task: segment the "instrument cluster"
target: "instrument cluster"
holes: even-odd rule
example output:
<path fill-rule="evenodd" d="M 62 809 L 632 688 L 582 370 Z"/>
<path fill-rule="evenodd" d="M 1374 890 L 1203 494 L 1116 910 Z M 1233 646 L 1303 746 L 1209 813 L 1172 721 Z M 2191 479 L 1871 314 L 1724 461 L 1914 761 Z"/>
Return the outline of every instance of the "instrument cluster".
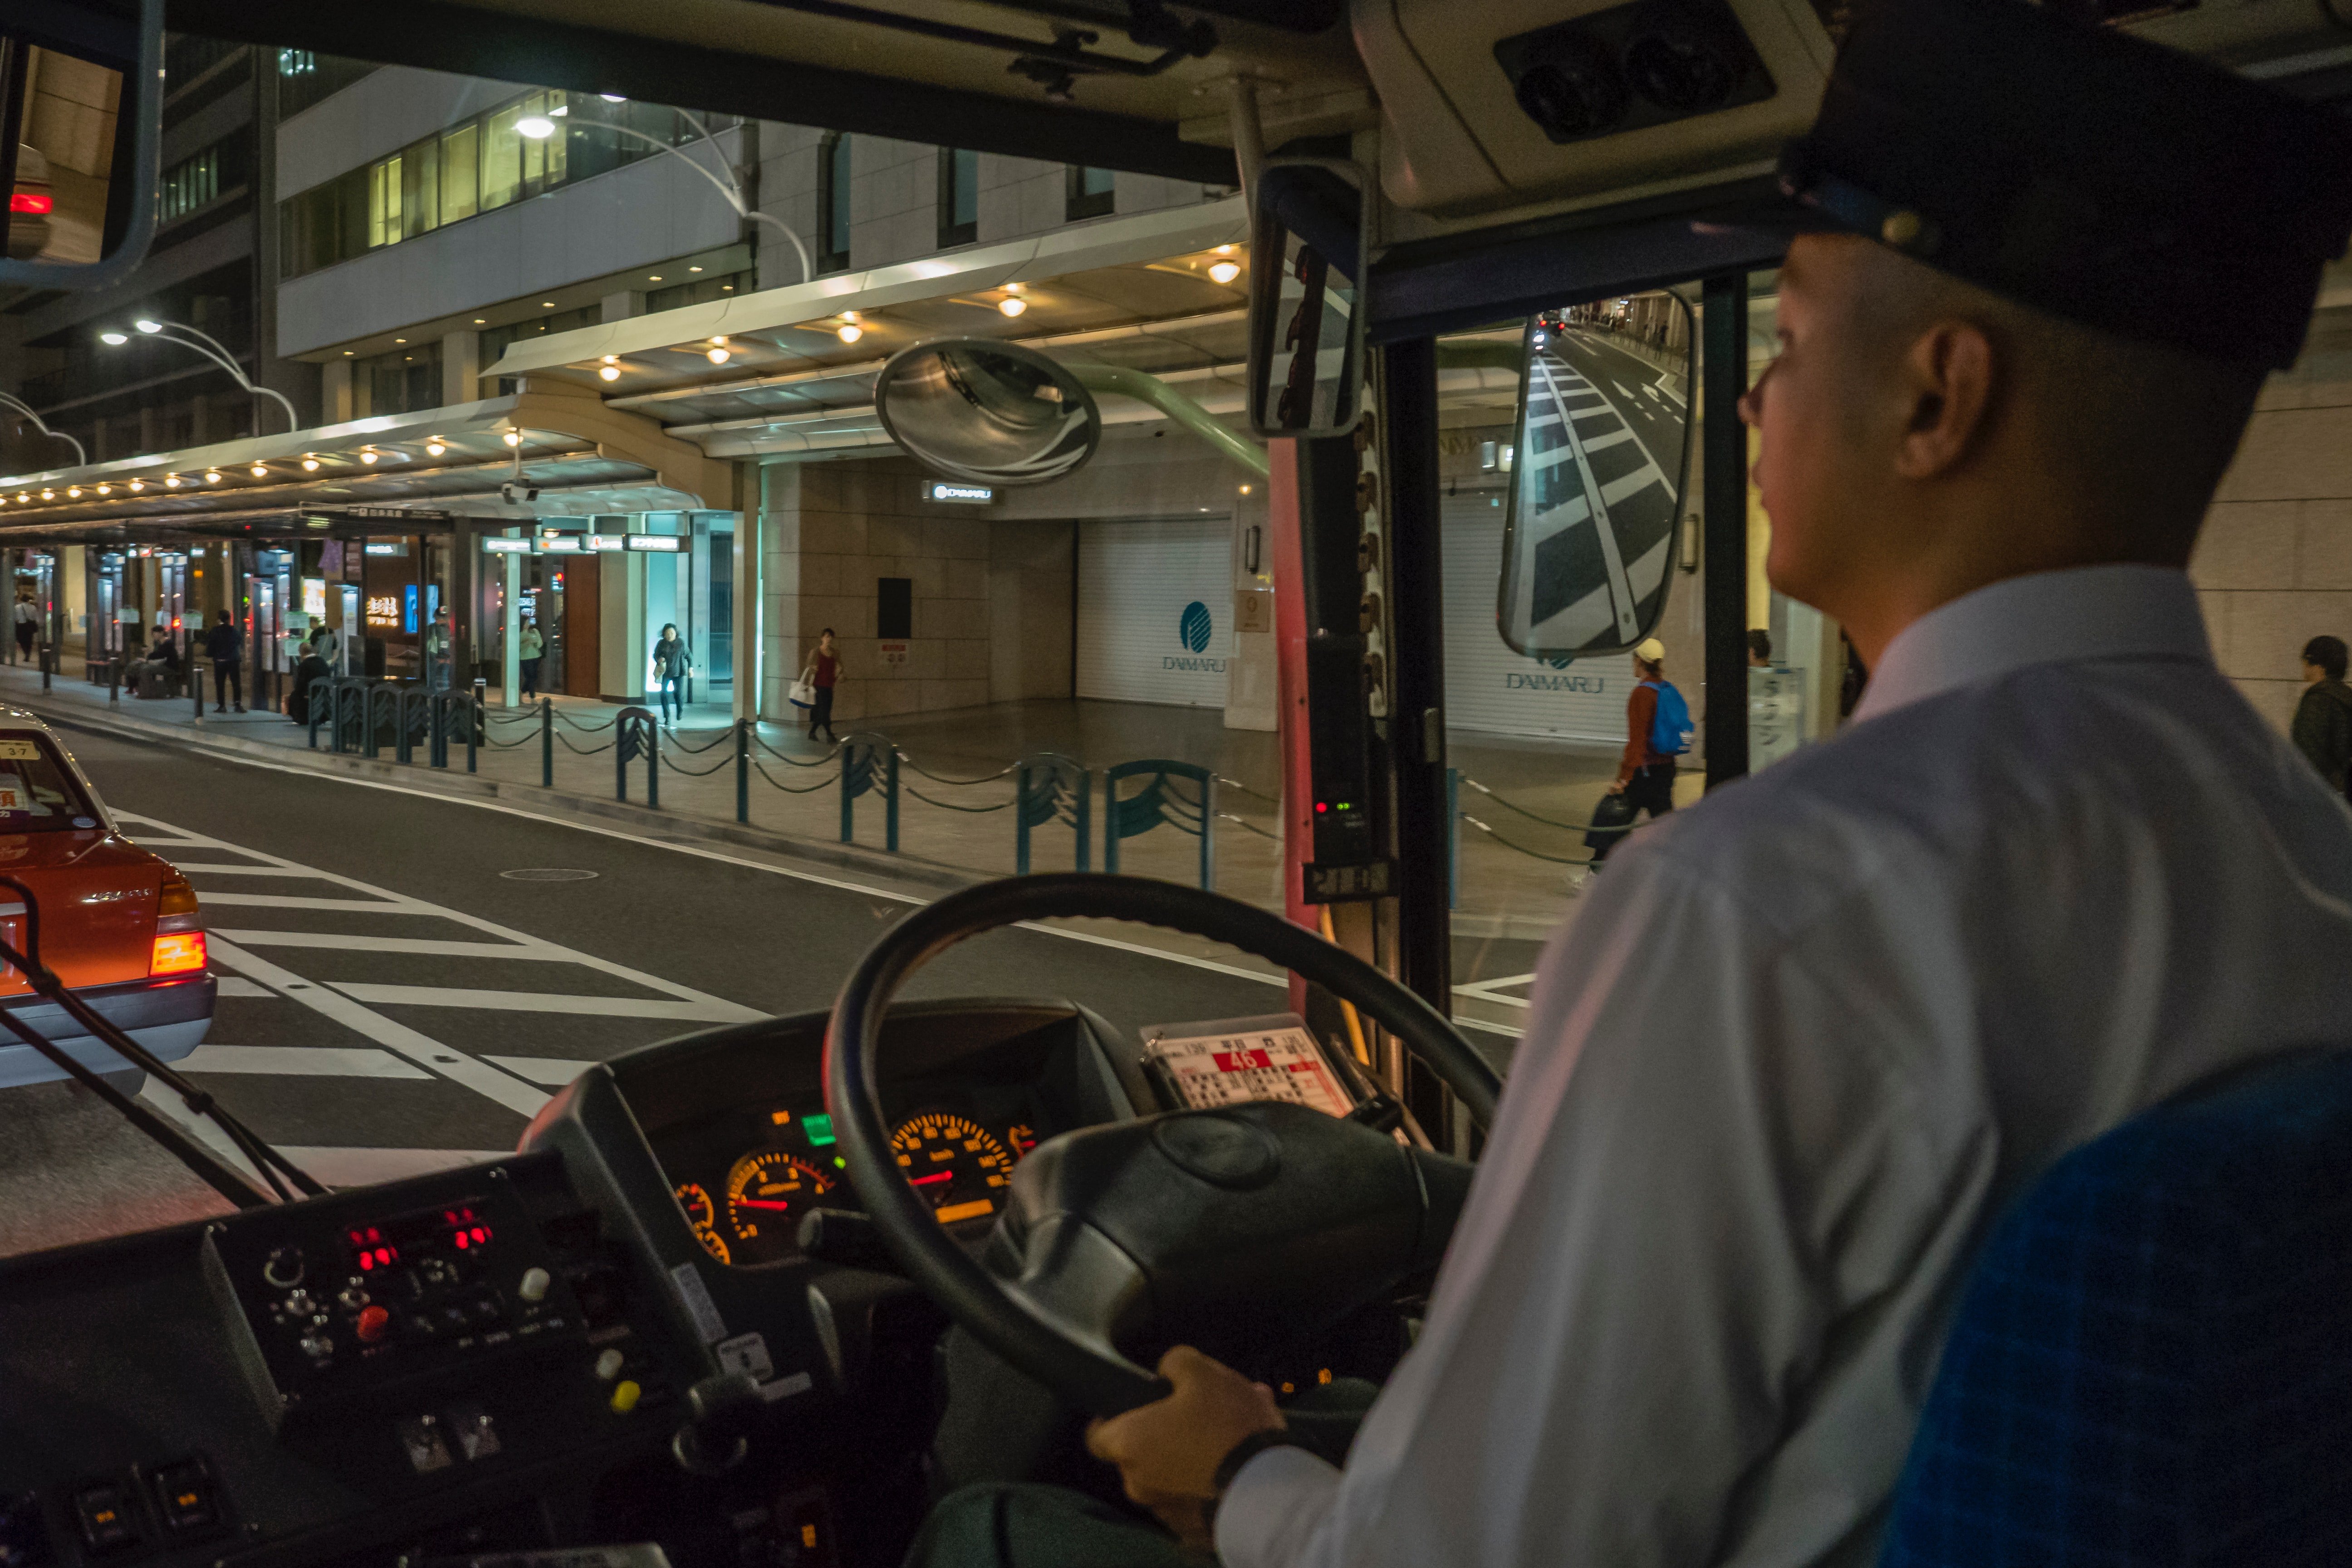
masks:
<path fill-rule="evenodd" d="M 667 1138 L 659 1153 L 675 1184 L 674 1194 L 698 1242 L 719 1263 L 744 1266 L 798 1258 L 797 1231 L 804 1215 L 818 1207 L 856 1208 L 831 1120 L 811 1094 L 809 1105 L 770 1105 L 727 1117 L 688 1138 Z M 943 1225 L 984 1225 L 1000 1210 L 1013 1166 L 1040 1141 L 1036 1097 L 1023 1085 L 972 1085 L 915 1097 L 893 1126 L 890 1141 L 898 1164 Z"/>

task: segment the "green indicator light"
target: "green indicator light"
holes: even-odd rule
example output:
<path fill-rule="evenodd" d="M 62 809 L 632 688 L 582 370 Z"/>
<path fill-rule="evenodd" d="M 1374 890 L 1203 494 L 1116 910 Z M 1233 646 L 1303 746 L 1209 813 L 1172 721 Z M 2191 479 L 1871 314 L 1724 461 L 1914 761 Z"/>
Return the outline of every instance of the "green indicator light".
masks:
<path fill-rule="evenodd" d="M 837 1168 L 841 1168 L 845 1169 L 845 1159 L 836 1155 L 834 1163 Z"/>
<path fill-rule="evenodd" d="M 825 1146 L 835 1143 L 835 1139 L 830 1116 L 823 1114 L 805 1115 L 801 1121 L 803 1131 L 811 1146 Z"/>

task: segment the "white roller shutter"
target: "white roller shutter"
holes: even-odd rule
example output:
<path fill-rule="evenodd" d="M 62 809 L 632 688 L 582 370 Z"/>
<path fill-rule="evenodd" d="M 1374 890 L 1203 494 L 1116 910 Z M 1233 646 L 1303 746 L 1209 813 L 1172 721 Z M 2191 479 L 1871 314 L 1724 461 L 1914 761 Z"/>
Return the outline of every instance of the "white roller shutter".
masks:
<path fill-rule="evenodd" d="M 1083 522 L 1080 529 L 1077 592 L 1076 694 L 1082 699 L 1222 708 L 1226 701 L 1234 597 L 1231 520 L 1216 519 Z"/>
<path fill-rule="evenodd" d="M 1488 495 L 1465 495 L 1443 500 L 1445 697 L 1449 728 L 1500 733 L 1622 743 L 1625 738 L 1625 710 L 1634 679 L 1630 655 L 1610 655 L 1557 666 L 1513 651 L 1496 627 L 1497 594 L 1502 561 L 1504 511 Z"/>

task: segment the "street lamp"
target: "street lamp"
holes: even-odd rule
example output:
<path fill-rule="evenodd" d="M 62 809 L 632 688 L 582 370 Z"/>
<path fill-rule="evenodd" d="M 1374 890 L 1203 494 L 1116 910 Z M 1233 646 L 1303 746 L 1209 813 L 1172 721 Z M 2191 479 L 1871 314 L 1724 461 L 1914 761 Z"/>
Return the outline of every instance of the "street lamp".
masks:
<path fill-rule="evenodd" d="M 88 461 L 86 451 L 77 438 L 66 433 L 51 430 L 37 412 L 18 399 L 6 394 L 0 394 L 0 406 L 16 412 L 30 422 L 36 430 L 43 436 L 67 442 L 74 447 L 77 455 L 76 467 L 86 466 Z"/>
<path fill-rule="evenodd" d="M 299 420 L 290 401 L 282 394 L 252 382 L 227 349 L 215 339 L 191 326 L 141 317 L 132 323 L 137 332 L 193 350 L 225 371 L 248 394 L 273 397 L 287 413 L 290 430 L 299 427 Z M 129 336 L 116 330 L 100 332 L 100 342 L 110 346 L 120 346 L 131 342 Z"/>
<path fill-rule="evenodd" d="M 600 121 L 583 122 L 646 142 L 679 159 L 717 187 L 740 219 L 768 224 L 781 233 L 793 247 L 803 268 L 804 282 L 814 279 L 813 262 L 806 246 L 793 229 L 774 216 L 751 208 L 730 166 L 722 175 L 688 154 L 681 147 L 633 127 Z M 569 106 L 559 106 L 551 115 L 524 116 L 515 123 L 516 133 L 532 141 L 546 141 L 557 132 L 556 117 L 567 114 Z M 707 124 L 688 110 L 678 109 L 674 111 L 684 116 L 725 163 L 725 155 Z M 600 95 L 608 102 L 625 101 L 608 95 Z"/>

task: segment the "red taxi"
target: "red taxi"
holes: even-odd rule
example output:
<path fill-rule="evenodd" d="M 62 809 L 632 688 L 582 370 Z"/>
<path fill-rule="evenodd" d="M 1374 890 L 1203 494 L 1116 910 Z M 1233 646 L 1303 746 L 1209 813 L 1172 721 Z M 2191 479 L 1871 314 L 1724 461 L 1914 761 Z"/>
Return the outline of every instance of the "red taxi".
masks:
<path fill-rule="evenodd" d="M 170 863 L 124 838 L 72 758 L 41 720 L 20 710 L 0 707 L 0 872 L 26 883 L 38 906 L 43 961 L 96 1010 L 164 1062 L 178 1060 L 192 1053 L 209 1029 L 216 993 L 194 888 Z M 50 1004 L 36 996 L 20 973 L 0 972 L 0 1005 L 96 1070 L 111 1073 L 135 1070 Z M 0 1089 L 64 1078 L 65 1073 L 9 1030 L 0 1029 Z M 26 908 L 12 890 L 0 887 L 0 934 L 20 952 L 25 939 Z"/>

